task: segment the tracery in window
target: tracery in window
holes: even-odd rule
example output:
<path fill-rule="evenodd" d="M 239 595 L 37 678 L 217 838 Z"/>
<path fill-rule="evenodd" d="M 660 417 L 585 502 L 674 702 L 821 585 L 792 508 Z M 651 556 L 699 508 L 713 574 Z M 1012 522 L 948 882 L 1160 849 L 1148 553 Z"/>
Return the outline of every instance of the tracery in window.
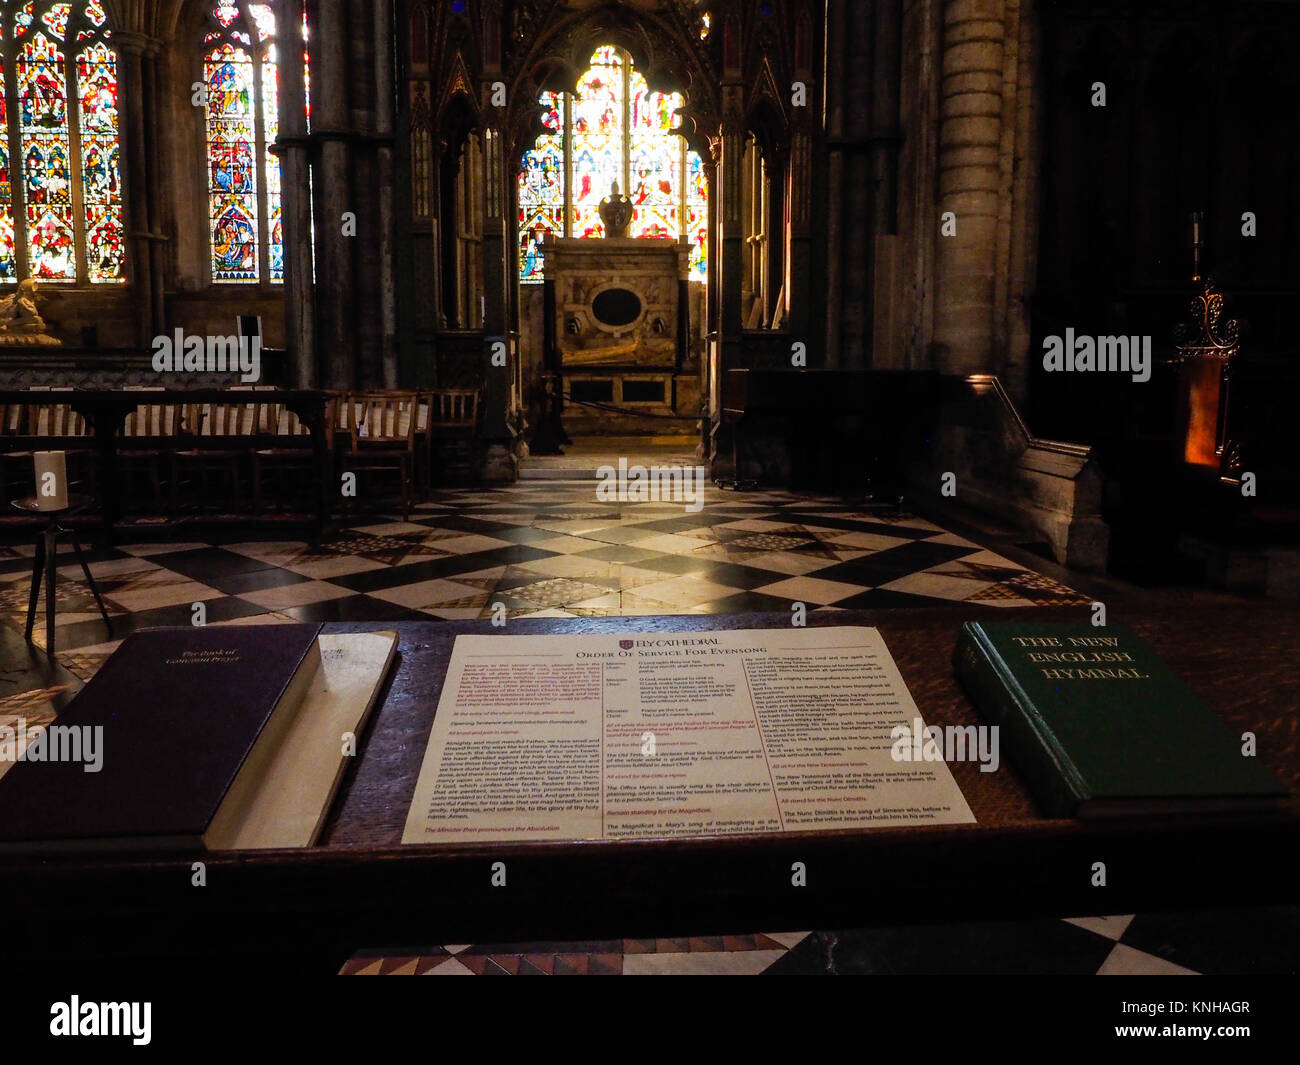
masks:
<path fill-rule="evenodd" d="M 28 275 L 46 282 L 108 284 L 125 281 L 123 209 L 120 166 L 117 58 L 102 0 L 80 0 L 76 3 L 47 0 L 0 0 L 0 149 L 0 283 Z"/>
<path fill-rule="evenodd" d="M 520 272 L 523 282 L 541 281 L 544 268 L 543 236 L 602 237 L 605 231 L 597 208 L 616 180 L 636 208 L 628 235 L 636 238 L 686 240 L 692 244 L 690 279 L 703 282 L 707 276 L 708 236 L 708 184 L 702 160 L 673 129 L 685 99 L 679 93 L 653 93 L 626 53 L 610 45 L 596 49 L 589 69 L 579 81 L 576 94 L 547 92 L 539 98 L 547 131 L 524 156 L 519 179 Z"/>
<path fill-rule="evenodd" d="M 206 91 L 207 159 L 212 279 L 219 283 L 284 283 L 284 249 L 280 162 L 272 151 L 279 130 L 279 49 L 276 18 L 272 4 L 227 0 L 212 6 L 204 41 L 203 72 Z"/>

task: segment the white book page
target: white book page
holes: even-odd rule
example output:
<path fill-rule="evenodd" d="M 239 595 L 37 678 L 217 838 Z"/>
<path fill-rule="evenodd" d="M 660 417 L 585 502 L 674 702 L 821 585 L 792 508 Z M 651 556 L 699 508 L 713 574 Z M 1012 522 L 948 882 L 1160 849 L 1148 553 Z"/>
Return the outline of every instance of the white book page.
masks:
<path fill-rule="evenodd" d="M 895 761 L 891 733 L 897 725 L 913 730 L 920 715 L 878 631 L 869 627 L 782 630 L 561 636 L 458 636 L 404 833 L 403 843 L 453 843 L 522 840 L 642 839 L 975 822 L 973 816 L 944 761 Z"/>

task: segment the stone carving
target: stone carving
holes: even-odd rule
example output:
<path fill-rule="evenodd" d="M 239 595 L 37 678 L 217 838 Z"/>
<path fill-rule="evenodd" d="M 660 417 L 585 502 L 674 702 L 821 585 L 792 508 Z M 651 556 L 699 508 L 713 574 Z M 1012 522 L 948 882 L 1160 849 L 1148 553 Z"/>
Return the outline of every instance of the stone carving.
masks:
<path fill-rule="evenodd" d="M 559 238 L 548 244 L 547 272 L 555 280 L 556 340 L 564 370 L 616 367 L 673 371 L 678 364 L 677 340 L 680 279 L 686 276 L 690 245 L 661 240 L 609 241 Z M 626 314 L 606 306 L 612 294 L 617 304 L 623 292 Z"/>
<path fill-rule="evenodd" d="M 37 281 L 31 277 L 20 281 L 16 292 L 0 301 L 0 346 L 61 346 L 62 341 L 48 334 L 46 324 L 37 307 Z"/>
<path fill-rule="evenodd" d="M 599 206 L 599 213 L 605 225 L 605 237 L 610 238 L 626 238 L 634 213 L 634 207 L 631 200 L 626 196 L 621 194 L 619 182 L 613 181 L 610 196 L 602 200 Z"/>

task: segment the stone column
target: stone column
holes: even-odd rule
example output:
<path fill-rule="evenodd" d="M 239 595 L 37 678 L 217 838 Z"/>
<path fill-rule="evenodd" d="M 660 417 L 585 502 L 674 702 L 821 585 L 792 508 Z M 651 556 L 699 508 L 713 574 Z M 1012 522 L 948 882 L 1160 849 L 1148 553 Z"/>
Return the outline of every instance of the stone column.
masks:
<path fill-rule="evenodd" d="M 824 98 L 823 123 L 827 145 L 826 168 L 827 199 L 826 222 L 826 320 L 824 365 L 828 368 L 839 367 L 842 342 L 839 311 L 843 297 L 843 276 L 841 266 L 844 236 L 839 201 L 843 194 L 845 161 L 842 143 L 846 108 L 844 75 L 846 59 L 845 52 L 847 0 L 827 0 L 823 85 Z"/>
<path fill-rule="evenodd" d="M 808 332 L 812 326 L 811 306 L 820 293 L 821 285 L 813 286 L 814 268 L 811 227 L 812 187 L 812 136 L 799 122 L 792 133 L 787 166 L 786 198 L 788 234 L 782 234 L 787 243 L 784 286 L 790 311 L 787 326 L 792 338 L 807 343 L 811 366 L 818 363 Z"/>
<path fill-rule="evenodd" d="M 894 289 L 899 261 L 898 237 L 900 152 L 903 139 L 900 123 L 902 20 L 901 0 L 876 0 L 873 15 L 873 84 L 870 149 L 871 167 L 871 241 L 868 269 L 870 306 L 869 313 L 869 365 L 878 369 L 900 368 L 903 360 L 901 328 Z"/>
<path fill-rule="evenodd" d="M 303 46 L 301 35 L 301 0 L 288 0 L 281 9 L 280 22 L 281 53 L 285 58 L 280 65 L 280 103 L 279 130 L 275 150 L 281 164 L 282 216 L 284 232 L 286 315 L 286 336 L 295 386 L 302 388 L 317 387 L 319 377 L 315 346 L 315 290 L 313 274 L 312 221 L 310 152 L 307 127 L 304 71 L 301 63 L 289 59 L 301 54 Z"/>
<path fill-rule="evenodd" d="M 150 287 L 148 297 L 152 306 L 152 320 L 155 331 L 165 331 L 170 324 L 167 317 L 165 279 L 166 273 L 165 246 L 171 239 L 163 230 L 162 182 L 153 179 L 149 184 L 147 200 L 151 227 L 149 238 Z M 162 94 L 161 83 L 162 75 L 160 60 L 162 42 L 153 39 L 146 48 L 143 58 L 143 75 L 146 98 L 151 104 L 145 119 L 145 135 L 147 146 L 147 167 L 150 174 L 156 177 L 160 171 L 158 147 L 161 140 L 158 127 Z"/>
<path fill-rule="evenodd" d="M 940 212 L 953 212 L 956 217 L 956 236 L 938 238 L 934 338 L 942 370 L 952 373 L 988 372 L 995 364 L 995 289 L 999 223 L 1001 176 L 1000 153 L 1003 132 L 1004 0 L 955 0 L 944 6 L 938 183 Z"/>
<path fill-rule="evenodd" d="M 431 123 L 430 134 L 432 139 L 430 208 L 431 242 L 433 260 L 431 273 L 432 291 L 429 297 L 432 303 L 431 318 L 435 334 L 446 328 L 448 323 L 445 286 L 447 281 L 444 275 L 444 242 L 449 232 L 454 231 L 454 221 L 443 217 L 445 191 L 444 186 L 444 162 L 449 150 L 448 140 L 443 132 L 433 128 Z M 434 376 L 438 371 L 437 348 L 435 340 L 434 357 Z"/>
<path fill-rule="evenodd" d="M 137 344 L 143 348 L 151 347 L 153 338 L 165 331 L 165 325 L 157 314 L 157 303 L 154 297 L 153 253 L 156 183 L 149 180 L 150 139 L 147 130 L 151 91 L 145 69 L 145 53 L 160 43 L 145 35 L 133 32 L 119 32 L 112 37 L 121 58 L 120 99 L 122 103 L 122 136 L 126 155 L 128 267 L 134 288 L 137 313 Z"/>
<path fill-rule="evenodd" d="M 720 256 L 717 235 L 719 231 L 717 206 L 720 195 L 719 176 L 713 152 L 711 148 L 701 155 L 710 196 L 706 211 L 709 238 L 707 252 L 707 277 L 704 307 L 704 328 L 705 344 L 702 370 L 705 390 L 709 398 L 708 416 L 703 420 L 701 432 L 701 456 L 712 459 L 715 453 L 714 440 L 720 415 L 721 400 L 720 387 L 720 347 L 718 337 L 720 280 L 719 271 Z"/>
<path fill-rule="evenodd" d="M 828 154 L 827 326 L 826 365 L 831 368 L 860 369 L 867 364 L 870 336 L 871 291 L 869 281 L 872 225 L 870 199 L 871 168 L 870 149 L 872 73 L 871 53 L 873 3 L 856 0 L 829 0 L 827 7 L 827 42 L 826 67 L 827 105 L 825 119 Z"/>
<path fill-rule="evenodd" d="M 519 357 L 516 340 L 511 331 L 510 286 L 517 282 L 507 276 L 511 257 L 508 252 L 513 231 L 507 232 L 510 199 L 506 189 L 506 139 L 500 126 L 488 126 L 484 131 L 481 158 L 482 199 L 480 260 L 482 273 L 484 355 L 483 478 L 490 482 L 508 482 L 517 479 L 518 462 L 514 446 L 515 394 L 514 383 Z M 492 365 L 491 356 L 494 343 L 504 343 L 506 348 L 506 366 Z M 492 89 L 489 82 L 484 85 L 484 112 L 492 122 L 499 113 L 485 103 Z"/>
<path fill-rule="evenodd" d="M 326 388 L 354 388 L 358 382 L 357 349 L 353 328 L 352 296 L 357 280 L 353 275 L 352 237 L 343 236 L 344 215 L 356 210 L 352 197 L 352 132 L 349 124 L 348 27 L 343 4 L 337 0 L 309 0 L 312 79 L 318 90 L 313 94 L 313 142 L 319 145 L 319 157 L 314 170 L 317 310 L 317 344 L 321 352 L 318 383 Z"/>
<path fill-rule="evenodd" d="M 744 286 L 743 251 L 745 236 L 742 214 L 742 187 L 745 141 L 744 130 L 739 123 L 729 123 L 724 126 L 721 138 L 721 152 L 718 168 L 721 184 L 720 326 L 724 345 L 739 345 L 743 322 L 742 294 Z"/>
<path fill-rule="evenodd" d="M 712 323 L 714 331 L 711 394 L 711 440 L 708 450 L 713 459 L 715 476 L 725 476 L 729 473 L 732 450 L 732 430 L 721 418 L 720 404 L 728 370 L 745 368 L 742 296 L 745 281 L 743 254 L 745 234 L 742 212 L 744 160 L 746 138 L 740 110 L 743 87 L 739 84 L 728 84 L 723 88 L 724 118 L 722 129 L 713 146 L 716 165 L 712 188 L 713 247 L 710 264 L 711 277 L 716 277 L 717 308 Z"/>
<path fill-rule="evenodd" d="M 1015 398 L 1024 402 L 1027 396 L 1031 330 L 1029 302 L 1037 274 L 1039 180 L 1040 154 L 1038 131 L 1038 88 L 1035 78 L 1039 48 L 1034 0 L 1007 0 L 1008 40 L 1014 39 L 1015 47 L 1007 49 L 1006 66 L 1015 77 L 1014 118 L 1007 120 L 1002 166 L 1007 215 L 1006 294 L 1000 297 L 1000 335 L 1004 357 L 998 370 L 1004 385 Z"/>
<path fill-rule="evenodd" d="M 394 200 L 395 167 L 393 143 L 396 108 L 392 10 L 390 0 L 375 0 L 373 8 L 375 72 L 375 116 L 378 234 L 378 281 L 381 328 L 381 361 L 384 386 L 390 389 L 398 388 L 397 321 L 396 286 L 394 272 L 396 219 Z"/>

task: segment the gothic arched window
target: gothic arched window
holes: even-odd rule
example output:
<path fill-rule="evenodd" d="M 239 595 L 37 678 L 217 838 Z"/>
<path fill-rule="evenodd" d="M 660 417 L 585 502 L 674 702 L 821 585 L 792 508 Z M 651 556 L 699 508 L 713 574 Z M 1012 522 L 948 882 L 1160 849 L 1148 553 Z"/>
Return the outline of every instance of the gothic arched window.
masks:
<path fill-rule="evenodd" d="M 212 279 L 220 283 L 284 282 L 284 262 L 279 159 L 270 151 L 278 132 L 278 60 L 275 15 L 271 4 L 231 0 L 213 5 L 204 42 L 204 79 L 206 98 L 209 221 Z"/>
<path fill-rule="evenodd" d="M 526 283 L 542 280 L 544 261 L 540 243 L 543 233 L 564 237 L 600 237 L 605 232 L 597 207 L 616 181 L 636 207 L 629 233 L 630 237 L 687 240 L 693 245 L 689 278 L 699 282 L 707 278 L 708 234 L 708 184 L 701 159 L 673 129 L 685 99 L 680 94 L 652 92 L 626 51 L 605 45 L 594 52 L 591 67 L 579 81 L 576 94 L 546 92 L 538 100 L 546 110 L 542 120 L 548 130 L 524 156 L 519 181 L 520 279 Z"/>
<path fill-rule="evenodd" d="M 52 283 L 119 283 L 125 280 L 120 170 L 117 61 L 102 1 L 4 0 L 0 5 L 0 232 L 0 283 L 28 276 Z"/>

